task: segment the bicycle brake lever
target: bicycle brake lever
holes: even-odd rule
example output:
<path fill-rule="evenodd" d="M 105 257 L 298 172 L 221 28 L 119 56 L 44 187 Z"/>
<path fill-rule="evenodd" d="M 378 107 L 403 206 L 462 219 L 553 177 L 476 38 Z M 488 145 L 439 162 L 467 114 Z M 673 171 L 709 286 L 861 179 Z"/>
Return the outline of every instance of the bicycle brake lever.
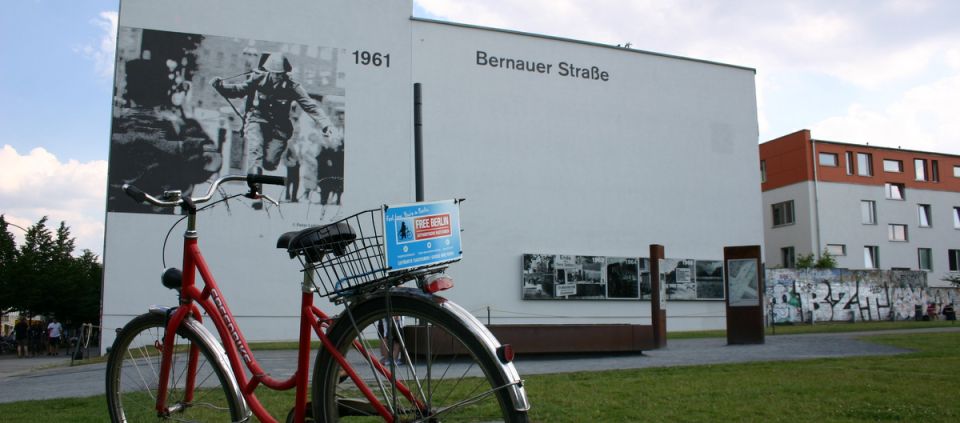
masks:
<path fill-rule="evenodd" d="M 275 206 L 279 207 L 279 203 L 275 200 L 273 199 L 269 196 L 265 194 L 260 194 L 260 197 L 265 200 L 271 203 Z"/>

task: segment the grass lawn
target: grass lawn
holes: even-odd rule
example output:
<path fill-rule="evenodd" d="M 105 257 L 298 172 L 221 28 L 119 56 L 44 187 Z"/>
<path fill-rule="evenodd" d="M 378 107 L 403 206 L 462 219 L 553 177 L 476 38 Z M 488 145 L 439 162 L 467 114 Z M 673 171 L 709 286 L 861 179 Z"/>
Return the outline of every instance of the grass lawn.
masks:
<path fill-rule="evenodd" d="M 534 422 L 744 421 L 825 422 L 839 421 L 864 422 L 870 421 L 949 422 L 960 421 L 960 402 L 957 398 L 960 375 L 960 332 L 876 335 L 868 337 L 870 341 L 913 349 L 918 352 L 896 356 L 866 357 L 683 367 L 530 376 L 526 378 L 526 387 L 533 406 L 530 415 Z M 103 396 L 89 398 L 67 399 L 0 404 L 0 415 L 4 421 L 29 422 L 99 422 L 107 420 Z M 268 407 L 276 411 L 291 401 L 292 393 L 270 395 L 267 399 Z"/>

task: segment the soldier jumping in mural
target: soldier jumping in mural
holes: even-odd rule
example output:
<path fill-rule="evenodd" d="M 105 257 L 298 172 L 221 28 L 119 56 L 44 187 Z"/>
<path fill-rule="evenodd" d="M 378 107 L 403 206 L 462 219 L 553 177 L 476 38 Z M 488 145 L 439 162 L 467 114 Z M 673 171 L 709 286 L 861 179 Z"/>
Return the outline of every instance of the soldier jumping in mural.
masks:
<path fill-rule="evenodd" d="M 270 53 L 262 58 L 259 68 L 250 73 L 245 81 L 235 84 L 225 83 L 223 78 L 215 77 L 211 82 L 213 87 L 226 98 L 246 98 L 243 119 L 243 134 L 246 144 L 246 156 L 248 172 L 261 174 L 262 170 L 273 171 L 277 168 L 289 140 L 293 134 L 293 126 L 290 115 L 292 102 L 296 102 L 316 123 L 324 135 L 329 133 L 331 122 L 319 105 L 310 97 L 301 85 L 290 78 L 293 65 L 280 53 Z"/>

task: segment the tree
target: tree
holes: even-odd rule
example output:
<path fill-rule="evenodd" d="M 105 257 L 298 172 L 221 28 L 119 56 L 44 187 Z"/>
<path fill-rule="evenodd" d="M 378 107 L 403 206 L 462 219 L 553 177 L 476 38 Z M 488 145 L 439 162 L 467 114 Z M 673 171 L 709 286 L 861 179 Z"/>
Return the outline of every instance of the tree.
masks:
<path fill-rule="evenodd" d="M 0 293 L 4 293 L 0 297 L 0 316 L 14 310 L 12 299 L 10 293 L 9 279 L 13 273 L 13 268 L 17 261 L 18 253 L 13 235 L 8 230 L 9 225 L 6 221 L 4 215 L 0 215 Z"/>
<path fill-rule="evenodd" d="M 942 280 L 953 284 L 957 287 L 960 288 L 960 273 L 951 273 L 943 277 Z"/>
<path fill-rule="evenodd" d="M 55 317 L 63 321 L 72 323 L 95 322 L 99 320 L 102 267 L 97 256 L 86 249 L 80 257 L 74 257 L 75 241 L 71 236 L 69 227 L 62 221 L 54 234 L 46 227 L 47 217 L 43 218 L 26 231 L 23 244 L 18 250 L 7 229 L 5 220 L 0 215 L 0 282 L 3 294 L 0 298 L 0 312 L 17 311 L 24 315 L 31 316 L 41 314 Z"/>
<path fill-rule="evenodd" d="M 837 264 L 836 260 L 829 250 L 825 250 L 819 259 L 814 263 L 814 267 L 818 269 L 831 269 L 835 268 Z"/>
<path fill-rule="evenodd" d="M 815 262 L 816 260 L 814 255 L 812 253 L 805 255 L 797 255 L 795 264 L 795 268 L 800 269 L 808 269 L 814 267 Z"/>

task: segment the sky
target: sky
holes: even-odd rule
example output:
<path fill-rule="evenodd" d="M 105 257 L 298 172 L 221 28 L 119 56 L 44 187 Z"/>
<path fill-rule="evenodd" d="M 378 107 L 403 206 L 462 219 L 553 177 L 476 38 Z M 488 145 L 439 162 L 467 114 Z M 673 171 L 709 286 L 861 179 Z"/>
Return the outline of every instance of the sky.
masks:
<path fill-rule="evenodd" d="M 617 45 L 628 43 L 635 49 L 756 68 L 759 138 L 760 143 L 802 129 L 810 129 L 815 139 L 960 154 L 960 24 L 960 0 L 728 0 L 707 2 L 696 0 L 414 0 L 413 16 Z M 5 0 L 0 20 L 0 50 L 4 57 L 0 71 L 0 213 L 10 222 L 26 228 L 47 215 L 54 227 L 64 220 L 76 238 L 78 247 L 102 254 L 106 180 L 118 0 Z"/>

